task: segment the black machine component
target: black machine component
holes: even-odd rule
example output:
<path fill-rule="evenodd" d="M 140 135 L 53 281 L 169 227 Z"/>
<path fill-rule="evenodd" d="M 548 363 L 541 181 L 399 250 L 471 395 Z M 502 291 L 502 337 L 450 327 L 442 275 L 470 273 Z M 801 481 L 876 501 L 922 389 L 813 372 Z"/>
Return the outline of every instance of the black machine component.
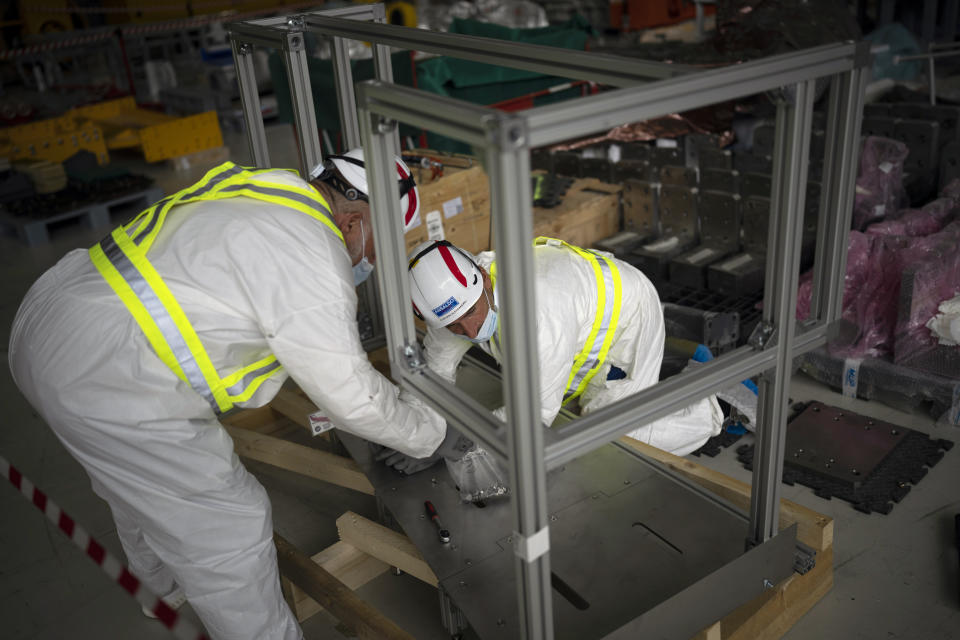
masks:
<path fill-rule="evenodd" d="M 663 184 L 660 188 L 658 207 L 662 234 L 655 240 L 636 249 L 627 257 L 627 261 L 643 271 L 655 285 L 668 279 L 670 260 L 689 249 L 694 244 L 696 237 L 697 211 L 697 189 L 683 186 Z"/>
<path fill-rule="evenodd" d="M 704 289 L 707 283 L 706 271 L 707 267 L 740 250 L 739 230 L 741 225 L 740 212 L 740 196 L 735 194 L 711 191 L 701 191 L 699 195 L 700 227 L 701 243 L 693 249 L 678 256 L 669 263 L 670 281 L 676 284 L 695 289 Z"/>
<path fill-rule="evenodd" d="M 646 237 L 634 231 L 623 231 L 615 235 L 598 241 L 594 243 L 594 247 L 603 251 L 609 252 L 619 259 L 625 259 L 633 249 L 637 248 L 641 243 L 645 241 Z"/>
<path fill-rule="evenodd" d="M 705 325 L 708 320 L 732 316 L 738 320 L 738 328 L 733 346 L 742 346 L 757 324 L 761 315 L 759 304 L 762 299 L 762 293 L 744 297 L 727 296 L 713 291 L 693 290 L 670 283 L 663 283 L 657 288 L 666 313 L 668 304 L 697 310 L 703 313 L 704 324 L 699 325 L 704 329 L 700 342 L 714 349 L 711 337 L 718 342 L 716 353 L 721 353 L 727 348 L 720 346 L 721 331 L 724 325 Z M 679 326 L 685 326 L 694 331 L 692 339 L 697 335 L 695 325 L 689 320 Z M 707 316 L 708 313 L 718 314 L 715 316 Z M 674 331 L 678 330 L 672 325 Z"/>
<path fill-rule="evenodd" d="M 925 434 L 817 402 L 810 402 L 788 423 L 783 481 L 788 484 L 799 483 L 813 489 L 816 495 L 823 498 L 838 497 L 851 503 L 855 509 L 867 513 L 875 512 L 886 514 L 926 475 L 928 468 L 937 464 L 952 447 L 954 442 L 944 439 L 932 439 Z M 738 448 L 738 456 L 747 468 L 752 468 L 753 444 Z"/>
<path fill-rule="evenodd" d="M 770 201 L 768 197 L 750 196 L 741 199 L 742 213 L 742 236 L 741 240 L 743 252 L 708 267 L 707 278 L 709 289 L 718 293 L 740 297 L 761 295 L 765 272 L 765 261 L 767 234 L 770 212 Z"/>
<path fill-rule="evenodd" d="M 716 311 L 700 309 L 684 305 L 666 302 L 662 304 L 667 336 L 679 338 L 709 347 L 714 354 L 719 355 L 736 347 L 740 336 L 740 317 L 737 311 Z"/>

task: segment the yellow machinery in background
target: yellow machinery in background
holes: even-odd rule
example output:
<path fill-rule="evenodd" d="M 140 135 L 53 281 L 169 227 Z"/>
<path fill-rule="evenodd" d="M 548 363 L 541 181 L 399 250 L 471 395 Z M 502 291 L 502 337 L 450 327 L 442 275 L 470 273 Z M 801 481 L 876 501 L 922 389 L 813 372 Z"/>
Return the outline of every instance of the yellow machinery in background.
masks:
<path fill-rule="evenodd" d="M 62 162 L 80 150 L 88 150 L 95 154 L 100 165 L 109 162 L 108 150 L 140 147 L 146 162 L 156 162 L 224 145 L 216 111 L 210 111 L 185 117 L 177 117 L 137 107 L 133 96 L 72 109 L 60 117 L 0 130 L 0 155 L 13 159 L 40 159 L 55 162 Z"/>

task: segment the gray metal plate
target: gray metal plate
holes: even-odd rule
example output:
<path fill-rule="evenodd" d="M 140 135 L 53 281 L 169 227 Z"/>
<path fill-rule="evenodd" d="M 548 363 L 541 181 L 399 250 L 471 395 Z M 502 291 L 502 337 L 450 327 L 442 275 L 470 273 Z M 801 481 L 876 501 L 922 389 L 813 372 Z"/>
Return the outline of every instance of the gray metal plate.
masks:
<path fill-rule="evenodd" d="M 697 203 L 698 189 L 675 185 L 663 184 L 660 189 L 659 208 L 663 236 L 676 236 L 692 238 L 696 236 L 697 222 Z"/>
<path fill-rule="evenodd" d="M 644 237 L 657 235 L 659 231 L 658 196 L 655 186 L 649 182 L 631 179 L 626 179 L 623 186 L 624 224 L 626 230 L 633 231 Z"/>
<path fill-rule="evenodd" d="M 659 177 L 662 184 L 680 185 L 690 187 L 696 187 L 698 182 L 696 169 L 679 166 L 665 166 L 660 168 Z"/>
<path fill-rule="evenodd" d="M 621 449 L 610 444 L 548 473 L 552 571 L 558 580 L 553 591 L 556 639 L 597 639 L 629 623 L 640 614 L 675 596 L 743 554 L 746 520 L 678 484 Z M 375 446 L 343 432 L 342 441 L 376 488 L 377 495 L 421 552 L 447 592 L 481 638 L 520 638 L 515 581 L 515 557 L 512 547 L 511 510 L 508 499 L 492 500 L 483 508 L 462 503 L 442 464 L 412 476 L 400 475 L 372 459 Z M 718 587 L 737 596 L 733 601 L 721 597 L 712 602 L 687 601 L 684 606 L 698 611 L 706 619 L 679 619 L 687 637 L 749 597 L 737 580 Z M 449 544 L 440 543 L 435 526 L 424 516 L 423 500 L 431 500 L 452 537 Z M 769 568 L 759 564 L 750 567 L 751 581 L 761 583 Z"/>
<path fill-rule="evenodd" d="M 734 251 L 738 249 L 740 244 L 739 231 L 741 225 L 740 212 L 740 196 L 736 194 L 711 191 L 701 191 L 699 207 L 700 217 L 701 240 L 705 244 Z"/>
<path fill-rule="evenodd" d="M 788 463 L 846 483 L 855 487 L 861 484 L 905 436 L 906 431 L 895 425 L 849 412 L 814 401 L 789 424 L 785 456 Z"/>

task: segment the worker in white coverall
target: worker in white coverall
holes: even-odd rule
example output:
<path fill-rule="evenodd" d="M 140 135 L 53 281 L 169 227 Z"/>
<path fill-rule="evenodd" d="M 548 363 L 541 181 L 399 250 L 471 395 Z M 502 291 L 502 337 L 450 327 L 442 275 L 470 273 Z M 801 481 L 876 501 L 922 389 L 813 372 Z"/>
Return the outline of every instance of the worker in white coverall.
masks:
<path fill-rule="evenodd" d="M 176 607 L 185 595 L 214 639 L 301 639 L 302 632 L 281 594 L 273 540 L 271 510 L 265 489 L 239 464 L 231 439 L 216 417 L 233 407 L 259 407 L 270 401 L 290 376 L 338 427 L 416 457 L 449 450 L 452 457 L 462 444 L 438 414 L 413 398 L 402 396 L 368 361 L 358 334 L 356 285 L 369 275 L 375 258 L 362 150 L 330 157 L 306 181 L 287 170 L 248 170 L 229 162 L 213 169 L 198 183 L 156 204 L 88 250 L 71 251 L 32 286 L 19 310 L 12 329 L 9 358 L 16 384 L 90 476 L 94 491 L 109 503 L 131 570 L 148 587 Z M 405 224 L 412 222 L 419 206 L 418 194 L 406 165 L 396 161 Z"/>
<path fill-rule="evenodd" d="M 541 419 L 550 426 L 564 403 L 578 398 L 584 414 L 611 404 L 658 382 L 665 341 L 663 312 L 655 288 L 640 271 L 606 253 L 579 248 L 555 239 L 538 238 L 534 247 L 534 276 L 541 398 Z M 429 327 L 424 341 L 428 366 L 447 380 L 454 381 L 458 364 L 467 350 L 476 345 L 500 361 L 497 313 L 496 265 L 494 252 L 482 252 L 476 258 L 445 241 L 427 242 L 414 249 L 407 260 L 414 310 Z M 686 455 L 703 445 L 709 437 L 719 434 L 724 417 L 715 397 L 710 396 L 684 409 L 633 431 L 630 436 L 676 455 Z M 422 469 L 424 463 L 399 453 L 387 463 L 409 473 Z"/>

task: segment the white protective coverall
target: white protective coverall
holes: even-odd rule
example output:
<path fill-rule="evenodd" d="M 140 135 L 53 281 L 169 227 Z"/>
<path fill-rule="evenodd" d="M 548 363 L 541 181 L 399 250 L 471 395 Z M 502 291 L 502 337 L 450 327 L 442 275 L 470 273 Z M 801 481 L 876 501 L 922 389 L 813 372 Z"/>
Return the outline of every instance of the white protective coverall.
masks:
<path fill-rule="evenodd" d="M 210 405 L 160 360 L 131 314 L 93 265 L 86 250 L 71 251 L 33 285 L 19 309 L 12 330 L 9 359 L 16 384 L 72 454 L 86 467 L 95 492 L 109 503 L 132 571 L 159 596 L 170 592 L 177 581 L 213 638 L 264 640 L 302 638 L 300 628 L 281 595 L 267 493 L 239 462 L 229 435 L 218 422 Z M 226 200 L 185 204 L 173 210 L 148 255 L 191 321 L 218 371 L 232 371 L 273 353 L 284 367 L 239 406 L 258 408 L 271 400 L 289 375 L 339 428 L 414 456 L 428 456 L 440 445 L 445 433 L 444 419 L 415 399 L 399 399 L 397 389 L 372 368 L 361 346 L 356 323 L 357 302 L 350 262 L 344 243 L 319 221 L 287 207 L 237 196 Z M 276 171 L 268 179 L 313 189 L 291 172 Z"/>
<path fill-rule="evenodd" d="M 550 426 L 560 410 L 574 359 L 586 343 L 596 316 L 596 277 L 589 262 L 568 248 L 546 245 L 534 247 L 534 278 L 541 394 L 541 414 L 543 423 Z M 580 398 L 582 413 L 602 408 L 658 382 L 665 342 L 663 313 L 655 288 L 642 273 L 627 263 L 615 259 L 622 280 L 622 304 L 617 329 L 605 363 L 593 378 Z M 632 437 L 677 455 L 690 454 L 719 432 L 724 418 L 715 397 L 709 396 L 681 410 L 628 433 Z M 454 381 L 458 364 L 472 343 L 444 328 L 430 328 L 424 341 L 428 366 L 447 380 Z M 496 255 L 492 251 L 477 255 L 477 263 L 489 272 Z M 611 364 L 624 371 L 627 377 L 617 380 L 607 380 Z M 479 345 L 499 361 L 501 356 L 492 340 Z M 505 413 L 502 408 L 495 413 L 504 420 Z"/>

